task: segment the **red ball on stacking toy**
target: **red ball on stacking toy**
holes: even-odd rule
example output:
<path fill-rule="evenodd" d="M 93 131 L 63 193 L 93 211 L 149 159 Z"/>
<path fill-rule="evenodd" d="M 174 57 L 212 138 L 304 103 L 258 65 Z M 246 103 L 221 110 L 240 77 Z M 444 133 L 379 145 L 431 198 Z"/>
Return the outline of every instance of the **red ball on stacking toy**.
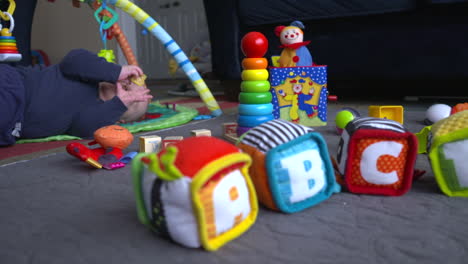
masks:
<path fill-rule="evenodd" d="M 264 35 L 262 33 L 258 32 L 249 32 L 242 38 L 241 43 L 241 49 L 245 56 L 249 58 L 259 58 L 264 56 L 267 51 L 268 47 L 268 41 Z"/>

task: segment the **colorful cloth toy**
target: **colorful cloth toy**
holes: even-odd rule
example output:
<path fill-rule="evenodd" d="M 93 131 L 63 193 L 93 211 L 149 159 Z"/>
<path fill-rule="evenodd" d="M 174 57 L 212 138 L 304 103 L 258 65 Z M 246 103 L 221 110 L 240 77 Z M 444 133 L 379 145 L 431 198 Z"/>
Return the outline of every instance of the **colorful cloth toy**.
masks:
<path fill-rule="evenodd" d="M 305 27 L 302 22 L 298 21 L 294 21 L 288 26 L 277 26 L 275 29 L 275 33 L 280 39 L 281 44 L 283 44 L 279 47 L 284 49 L 283 50 L 278 61 L 280 67 L 308 66 L 312 66 L 313 64 L 312 56 L 306 46 L 311 42 L 309 41 L 303 41 L 304 32 L 302 31 Z"/>
<path fill-rule="evenodd" d="M 426 140 L 419 138 L 422 142 L 419 143 L 427 146 L 427 150 L 434 174 L 437 182 L 442 192 L 449 196 L 461 196 L 468 197 L 468 163 L 466 162 L 468 154 L 468 111 L 461 111 L 437 122 L 428 129 L 423 130 L 429 133 Z"/>
<path fill-rule="evenodd" d="M 276 119 L 262 124 L 249 130 L 241 139 L 238 145 L 243 151 L 251 156 L 253 160 L 250 172 L 260 202 L 265 206 L 271 209 L 287 213 L 294 213 L 315 205 L 329 198 L 332 194 L 340 191 L 340 185 L 336 183 L 334 173 L 326 143 L 320 134 L 307 127 L 280 119 Z"/>
<path fill-rule="evenodd" d="M 66 146 L 66 149 L 69 154 L 87 163 L 96 168 L 115 169 L 123 167 L 128 163 L 128 158 L 132 158 L 135 154 L 131 153 L 125 157 L 123 154 L 123 150 L 127 148 L 133 141 L 133 136 L 128 129 L 117 125 L 109 125 L 111 126 L 106 126 L 99 129 L 94 132 L 94 140 L 87 144 L 92 145 L 98 144 L 102 147 L 94 148 L 89 148 L 82 144 L 77 142 L 71 143 Z"/>
<path fill-rule="evenodd" d="M 344 184 L 350 192 L 354 193 L 397 196 L 405 194 L 411 187 L 413 179 L 414 166 L 417 154 L 418 146 L 418 142 L 414 134 L 410 133 L 403 125 L 393 120 L 378 118 L 366 117 L 364 118 L 357 118 L 349 122 L 342 133 L 337 153 L 338 170 L 344 177 Z"/>
<path fill-rule="evenodd" d="M 133 180 L 136 197 L 138 216 L 141 222 L 154 231 L 168 237 L 174 241 L 187 247 L 192 247 L 196 248 L 202 246 L 207 250 L 216 250 L 228 242 L 239 236 L 255 223 L 258 212 L 258 204 L 255 190 L 248 173 L 248 169 L 251 163 L 251 158 L 233 145 L 223 140 L 208 136 L 186 138 L 170 145 L 158 153 L 141 153 L 133 160 L 132 167 Z"/>

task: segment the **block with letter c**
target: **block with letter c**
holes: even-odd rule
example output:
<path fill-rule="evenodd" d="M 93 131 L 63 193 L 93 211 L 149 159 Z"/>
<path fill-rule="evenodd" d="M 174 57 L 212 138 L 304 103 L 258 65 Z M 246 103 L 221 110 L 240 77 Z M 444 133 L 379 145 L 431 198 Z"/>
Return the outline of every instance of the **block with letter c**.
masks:
<path fill-rule="evenodd" d="M 393 120 L 377 118 L 367 117 L 353 120 L 347 124 L 341 136 L 337 154 L 338 171 L 344 176 L 344 183 L 349 192 L 353 193 L 397 196 L 405 194 L 411 187 L 413 178 L 414 168 L 418 147 L 418 142 L 414 134 L 410 132 L 401 124 Z"/>

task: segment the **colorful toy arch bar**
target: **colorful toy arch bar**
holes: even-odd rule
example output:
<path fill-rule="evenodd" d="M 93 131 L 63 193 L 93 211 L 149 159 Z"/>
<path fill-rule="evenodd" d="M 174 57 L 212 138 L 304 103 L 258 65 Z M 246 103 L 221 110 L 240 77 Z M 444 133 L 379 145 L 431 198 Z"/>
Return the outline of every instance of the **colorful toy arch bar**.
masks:
<path fill-rule="evenodd" d="M 166 49 L 174 58 L 180 67 L 188 77 L 213 116 L 219 116 L 223 113 L 218 104 L 207 86 L 196 69 L 186 55 L 179 46 L 165 30 L 164 28 L 139 7 L 133 3 L 127 0 L 109 0 L 106 2 L 124 11 L 141 24 L 150 32 L 163 43 Z"/>

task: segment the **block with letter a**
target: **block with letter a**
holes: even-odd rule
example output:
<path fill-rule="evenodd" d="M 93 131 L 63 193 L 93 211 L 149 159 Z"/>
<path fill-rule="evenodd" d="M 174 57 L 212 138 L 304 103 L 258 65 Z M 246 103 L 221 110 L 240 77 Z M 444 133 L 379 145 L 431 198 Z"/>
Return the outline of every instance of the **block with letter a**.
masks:
<path fill-rule="evenodd" d="M 153 230 L 170 238 L 181 245 L 194 248 L 200 247 L 212 251 L 217 249 L 244 233 L 254 224 L 258 213 L 258 203 L 254 186 L 249 176 L 250 157 L 235 146 L 223 140 L 208 136 L 184 138 L 174 142 L 161 149 L 158 153 L 140 153 L 133 162 L 134 187 L 136 191 L 138 215 L 141 222 Z M 199 146 L 208 146 L 203 149 Z"/>

